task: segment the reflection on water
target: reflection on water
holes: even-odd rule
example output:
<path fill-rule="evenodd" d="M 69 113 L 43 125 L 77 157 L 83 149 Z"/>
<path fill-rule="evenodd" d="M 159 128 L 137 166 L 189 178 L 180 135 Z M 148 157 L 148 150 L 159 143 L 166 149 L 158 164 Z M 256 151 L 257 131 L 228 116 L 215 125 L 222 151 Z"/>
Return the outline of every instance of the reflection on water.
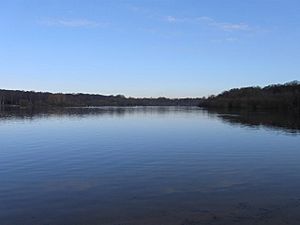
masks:
<path fill-rule="evenodd" d="M 296 113 L 290 112 L 264 111 L 235 110 L 209 109 L 202 109 L 195 107 L 80 107 L 58 108 L 40 108 L 36 109 L 30 108 L 7 107 L 5 108 L 0 108 L 0 120 L 15 119 L 35 119 L 54 116 L 57 117 L 64 117 L 68 116 L 83 117 L 94 115 L 124 116 L 127 114 L 133 114 L 138 113 L 149 114 L 154 113 L 156 114 L 179 113 L 183 111 L 193 113 L 198 110 L 203 114 L 207 114 L 211 117 L 217 117 L 223 120 L 223 121 L 232 125 L 241 125 L 256 128 L 263 127 L 289 133 L 299 133 L 300 129 L 300 115 Z"/>
<path fill-rule="evenodd" d="M 175 113 L 182 112 L 182 110 L 186 110 L 186 112 L 193 110 L 198 109 L 197 107 L 145 107 L 140 106 L 136 107 L 113 107 L 107 106 L 109 107 L 70 107 L 62 108 L 64 107 L 56 108 L 28 108 L 10 107 L 0 108 L 0 119 L 4 120 L 13 118 L 18 119 L 34 119 L 44 117 L 49 117 L 53 116 L 57 117 L 61 116 L 62 117 L 68 116 L 83 117 L 90 115 L 96 115 L 123 116 L 127 114 L 136 114 L 134 113 L 143 114 L 153 114 L 151 113 L 160 114 L 165 114 L 170 112 Z"/>
<path fill-rule="evenodd" d="M 209 111 L 196 108 L 172 107 L 103 107 L 101 108 L 86 108 L 30 109 L 8 108 L 0 110 L 0 224 L 17 225 L 47 224 L 52 225 L 141 225 L 175 225 L 268 224 L 299 224 L 300 218 L 300 153 L 299 118 L 295 115 L 287 115 L 267 112 L 247 112 Z"/>
<path fill-rule="evenodd" d="M 209 110 L 210 113 L 214 113 L 225 122 L 227 122 L 232 125 L 241 125 L 256 128 L 263 127 L 290 133 L 299 133 L 300 129 L 300 114 L 295 113 L 291 112 L 286 112 L 258 111 L 248 111 L 242 110 L 238 111 L 226 110 Z"/>

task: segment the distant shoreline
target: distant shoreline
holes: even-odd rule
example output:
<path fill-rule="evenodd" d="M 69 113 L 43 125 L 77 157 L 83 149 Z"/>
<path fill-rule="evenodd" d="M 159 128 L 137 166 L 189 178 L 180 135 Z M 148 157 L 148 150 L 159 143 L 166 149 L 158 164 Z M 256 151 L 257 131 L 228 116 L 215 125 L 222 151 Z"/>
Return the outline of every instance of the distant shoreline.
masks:
<path fill-rule="evenodd" d="M 300 82 L 296 81 L 283 84 L 271 85 L 263 87 L 249 87 L 232 89 L 224 92 L 216 96 L 211 96 L 202 100 L 199 105 L 200 106 L 205 108 L 228 109 L 236 109 L 259 110 L 271 110 L 286 111 L 300 113 Z"/>
<path fill-rule="evenodd" d="M 0 105 L 3 106 L 35 107 L 88 107 L 111 106 L 177 106 L 199 106 L 200 102 L 203 98 L 175 98 L 173 99 L 164 97 L 152 98 L 140 98 L 126 97 L 122 95 L 110 95 L 110 96 L 94 94 L 64 94 L 60 93 L 38 92 L 31 91 L 9 90 L 5 90 L 1 89 L 0 92 Z"/>
<path fill-rule="evenodd" d="M 236 109 L 259 110 L 272 110 L 300 112 L 300 82 L 296 81 L 283 84 L 270 85 L 262 88 L 260 87 L 251 87 L 237 88 L 222 92 L 222 93 L 216 96 L 193 98 L 168 98 L 164 97 L 152 98 L 142 98 L 126 97 L 122 95 L 114 95 L 84 94 L 80 93 L 76 94 L 69 94 L 42 92 L 11 90 L 6 90 L 0 89 L 0 103 L 1 107 L 5 106 L 16 107 L 93 107 L 114 106 L 118 107 L 139 106 L 196 106 L 211 109 L 215 108 L 224 109 Z"/>

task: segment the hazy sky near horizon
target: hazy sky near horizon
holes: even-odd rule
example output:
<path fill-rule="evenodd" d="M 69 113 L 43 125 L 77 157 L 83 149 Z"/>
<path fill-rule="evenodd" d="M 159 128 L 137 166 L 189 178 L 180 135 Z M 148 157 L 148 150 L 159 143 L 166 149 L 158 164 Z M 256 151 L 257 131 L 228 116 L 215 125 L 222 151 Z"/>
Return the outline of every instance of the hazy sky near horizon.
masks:
<path fill-rule="evenodd" d="M 252 85 L 266 85 L 272 83 L 279 83 L 300 79 L 300 1 L 296 0 L 159 0 L 106 1 L 86 0 L 0 0 L 0 89 L 16 89 L 57 92 L 113 94 L 123 94 L 127 96 L 161 96 L 176 97 L 212 95 L 228 88 Z"/>

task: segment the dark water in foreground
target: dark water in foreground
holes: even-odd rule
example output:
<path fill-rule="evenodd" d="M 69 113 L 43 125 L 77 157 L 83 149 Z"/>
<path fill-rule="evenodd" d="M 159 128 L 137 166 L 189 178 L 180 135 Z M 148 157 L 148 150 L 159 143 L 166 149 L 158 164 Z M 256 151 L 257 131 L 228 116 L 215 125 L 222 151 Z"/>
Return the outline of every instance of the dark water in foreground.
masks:
<path fill-rule="evenodd" d="M 296 225 L 300 224 L 300 119 L 294 115 L 242 112 L 210 112 L 196 108 L 153 107 L 145 108 L 132 108 L 63 109 L 57 110 L 31 111 L 11 109 L 1 111 L 0 116 L 0 225 L 7 225 L 227 225 L 234 224 L 245 225 L 267 224 L 278 225 L 285 224 Z"/>

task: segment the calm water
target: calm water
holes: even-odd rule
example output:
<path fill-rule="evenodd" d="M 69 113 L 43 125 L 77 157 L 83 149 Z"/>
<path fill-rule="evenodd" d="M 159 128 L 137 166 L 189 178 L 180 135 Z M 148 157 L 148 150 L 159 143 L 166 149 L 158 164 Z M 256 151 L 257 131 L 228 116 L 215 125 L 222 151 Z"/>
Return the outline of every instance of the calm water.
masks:
<path fill-rule="evenodd" d="M 146 107 L 135 108 L 105 108 L 83 109 L 75 108 L 55 110 L 32 111 L 16 109 L 2 110 L 0 114 L 0 225 L 194 225 L 267 224 L 278 225 L 285 224 L 296 225 L 300 224 L 300 121 L 298 116 L 266 113 L 236 112 L 209 112 L 198 108 Z"/>

